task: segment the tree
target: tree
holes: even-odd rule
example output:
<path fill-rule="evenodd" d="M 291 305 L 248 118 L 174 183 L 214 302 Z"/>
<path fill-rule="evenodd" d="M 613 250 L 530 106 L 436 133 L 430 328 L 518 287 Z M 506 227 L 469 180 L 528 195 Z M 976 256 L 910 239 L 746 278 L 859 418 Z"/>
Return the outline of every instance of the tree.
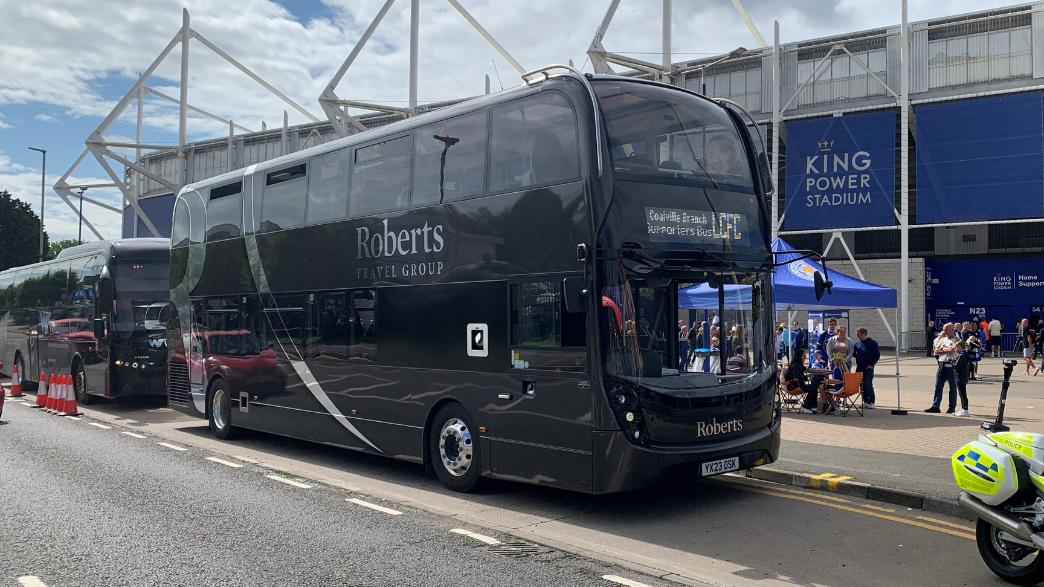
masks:
<path fill-rule="evenodd" d="M 48 250 L 47 259 L 55 259 L 59 253 L 64 249 L 81 244 L 77 239 L 64 239 L 54 242 L 50 242 L 48 246 Z"/>
<path fill-rule="evenodd" d="M 7 190 L 0 190 L 0 271 L 10 268 L 34 263 L 39 260 L 39 234 L 41 223 L 40 219 L 26 202 L 13 197 Z M 48 241 L 46 231 L 44 237 L 44 246 L 47 251 Z"/>

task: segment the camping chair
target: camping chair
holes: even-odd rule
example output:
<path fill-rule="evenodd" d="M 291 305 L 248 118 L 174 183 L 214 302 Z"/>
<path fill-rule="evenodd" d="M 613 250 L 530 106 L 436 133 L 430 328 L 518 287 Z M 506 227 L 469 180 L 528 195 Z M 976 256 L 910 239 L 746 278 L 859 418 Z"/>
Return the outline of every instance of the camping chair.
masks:
<path fill-rule="evenodd" d="M 788 368 L 780 368 L 777 384 L 777 394 L 780 406 L 782 411 L 795 413 L 800 411 L 801 406 L 805 396 L 805 392 L 803 388 L 798 386 L 793 389 L 788 389 L 787 378 Z"/>
<path fill-rule="evenodd" d="M 829 392 L 828 394 L 836 410 L 842 417 L 846 417 L 848 413 L 854 409 L 860 416 L 864 416 L 861 385 L 863 378 L 863 373 L 857 372 L 844 372 L 842 386 L 839 390 Z"/>

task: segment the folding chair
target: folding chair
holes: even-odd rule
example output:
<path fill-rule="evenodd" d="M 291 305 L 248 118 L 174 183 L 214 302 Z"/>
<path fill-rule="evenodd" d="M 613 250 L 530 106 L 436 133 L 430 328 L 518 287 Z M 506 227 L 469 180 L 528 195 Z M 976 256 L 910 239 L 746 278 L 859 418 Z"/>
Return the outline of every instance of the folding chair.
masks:
<path fill-rule="evenodd" d="M 777 384 L 777 394 L 782 411 L 789 412 L 800 412 L 801 406 L 805 396 L 805 392 L 803 388 L 799 386 L 793 389 L 788 389 L 786 378 L 787 369 L 780 369 Z"/>
<path fill-rule="evenodd" d="M 863 378 L 863 373 L 857 372 L 847 372 L 843 374 L 842 388 L 836 391 L 829 392 L 829 396 L 834 406 L 837 413 L 844 417 L 854 409 L 860 416 L 864 416 L 861 385 Z"/>

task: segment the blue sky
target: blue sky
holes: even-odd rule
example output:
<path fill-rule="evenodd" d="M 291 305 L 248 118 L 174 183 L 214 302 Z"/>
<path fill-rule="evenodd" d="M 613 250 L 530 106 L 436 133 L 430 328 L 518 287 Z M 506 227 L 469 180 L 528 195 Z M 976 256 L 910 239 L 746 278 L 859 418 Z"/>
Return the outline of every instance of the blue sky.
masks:
<path fill-rule="evenodd" d="M 0 42 L 0 185 L 39 208 L 40 156 L 29 145 L 48 149 L 47 228 L 53 239 L 76 237 L 75 216 L 49 188 L 83 149 L 83 142 L 181 26 L 181 3 L 170 0 L 99 0 L 88 5 L 78 0 L 0 1 L 0 22 L 9 23 Z M 381 0 L 185 0 L 196 29 L 321 118 L 317 96 L 378 9 Z M 564 3 L 559 0 L 460 0 L 526 67 L 569 60 L 584 63 L 586 49 L 609 0 Z M 420 100 L 427 101 L 475 95 L 482 91 L 484 73 L 495 77 L 494 62 L 504 85 L 517 83 L 517 73 L 443 0 L 422 0 Z M 770 39 L 773 19 L 780 20 L 784 42 L 898 23 L 898 0 L 743 0 L 762 34 Z M 337 91 L 343 98 L 400 103 L 407 98 L 409 0 L 398 0 Z M 284 104 L 193 42 L 190 102 L 252 128 L 281 123 Z M 757 46 L 727 0 L 675 0 L 673 50 L 677 53 L 724 53 L 738 46 Z M 634 54 L 658 62 L 660 0 L 624 0 L 603 44 L 610 50 Z M 145 142 L 163 144 L 176 142 L 177 118 L 173 105 L 147 98 Z M 911 3 L 911 21 L 1006 5 L 994 0 L 938 0 Z M 177 97 L 178 48 L 148 84 Z M 107 238 L 119 235 L 120 216 L 88 205 L 84 213 Z M 222 126 L 192 117 L 188 135 L 194 139 L 224 135 Z M 82 180 L 102 178 L 103 171 L 90 157 L 73 175 Z M 106 135 L 111 139 L 134 137 L 132 121 L 117 122 Z M 88 195 L 119 205 L 121 197 L 116 190 L 89 190 Z M 291 124 L 307 119 L 291 110 Z"/>

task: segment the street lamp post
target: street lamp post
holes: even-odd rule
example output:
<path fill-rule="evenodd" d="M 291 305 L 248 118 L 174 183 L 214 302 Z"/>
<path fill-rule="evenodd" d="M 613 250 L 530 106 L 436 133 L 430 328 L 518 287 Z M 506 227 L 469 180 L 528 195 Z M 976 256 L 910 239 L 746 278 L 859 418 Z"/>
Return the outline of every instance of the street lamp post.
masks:
<path fill-rule="evenodd" d="M 44 261 L 44 217 L 46 165 L 46 149 L 42 149 L 33 147 L 27 147 L 31 150 L 42 153 L 41 187 L 41 199 L 40 222 L 39 245 L 39 261 Z"/>
<path fill-rule="evenodd" d="M 82 228 L 83 220 L 82 216 L 83 204 L 83 195 L 87 188 L 83 187 L 79 187 L 79 211 L 78 218 L 79 222 L 78 231 L 78 243 L 83 245 L 82 236 Z"/>

